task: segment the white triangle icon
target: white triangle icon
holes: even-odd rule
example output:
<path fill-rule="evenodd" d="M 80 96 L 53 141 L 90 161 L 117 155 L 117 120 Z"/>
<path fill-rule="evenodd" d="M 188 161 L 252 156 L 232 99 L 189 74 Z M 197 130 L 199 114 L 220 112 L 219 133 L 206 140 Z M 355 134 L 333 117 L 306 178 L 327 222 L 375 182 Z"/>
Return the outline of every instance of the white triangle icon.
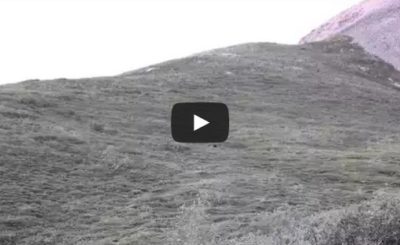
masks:
<path fill-rule="evenodd" d="M 193 116 L 194 124 L 193 124 L 194 126 L 193 131 L 196 131 L 201 128 L 209 124 L 210 122 L 207 121 L 200 117 L 196 115 Z"/>

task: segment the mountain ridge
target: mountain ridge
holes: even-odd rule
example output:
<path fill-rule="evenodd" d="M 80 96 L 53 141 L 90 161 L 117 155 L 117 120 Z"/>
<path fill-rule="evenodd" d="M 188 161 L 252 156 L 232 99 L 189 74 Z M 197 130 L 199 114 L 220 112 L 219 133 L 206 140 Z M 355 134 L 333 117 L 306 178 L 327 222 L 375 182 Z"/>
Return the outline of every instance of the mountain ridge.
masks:
<path fill-rule="evenodd" d="M 300 40 L 300 43 L 304 43 L 324 40 L 339 35 L 347 35 L 353 37 L 354 41 L 358 43 L 371 53 L 378 56 L 387 62 L 393 64 L 399 71 L 400 67 L 400 45 L 398 41 L 400 37 L 397 30 L 400 25 L 400 2 L 395 0 L 366 0 L 342 12 L 311 32 Z"/>

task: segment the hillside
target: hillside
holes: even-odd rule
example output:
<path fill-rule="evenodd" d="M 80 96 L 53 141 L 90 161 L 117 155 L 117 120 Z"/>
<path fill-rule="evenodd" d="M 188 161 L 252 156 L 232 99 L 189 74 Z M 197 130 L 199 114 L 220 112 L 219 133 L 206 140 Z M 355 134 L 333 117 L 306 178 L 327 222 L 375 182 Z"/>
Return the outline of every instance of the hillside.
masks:
<path fill-rule="evenodd" d="M 0 244 L 203 244 L 398 244 L 400 240 L 400 109 L 400 74 L 391 66 L 365 52 L 348 38 L 343 37 L 331 41 L 294 46 L 263 43 L 245 44 L 206 52 L 182 59 L 167 62 L 117 76 L 74 80 L 62 79 L 47 81 L 34 80 L 0 87 Z M 170 109 L 175 102 L 214 101 L 227 103 L 231 114 L 230 137 L 225 144 L 177 144 L 170 137 Z"/>
<path fill-rule="evenodd" d="M 398 31 L 400 27 L 400 1 L 396 0 L 366 0 L 333 18 L 313 31 L 302 39 L 301 43 L 311 42 L 325 40 L 338 35 L 345 35 L 353 37 L 355 41 L 365 48 L 369 52 L 394 65 L 400 71 L 400 32 Z"/>

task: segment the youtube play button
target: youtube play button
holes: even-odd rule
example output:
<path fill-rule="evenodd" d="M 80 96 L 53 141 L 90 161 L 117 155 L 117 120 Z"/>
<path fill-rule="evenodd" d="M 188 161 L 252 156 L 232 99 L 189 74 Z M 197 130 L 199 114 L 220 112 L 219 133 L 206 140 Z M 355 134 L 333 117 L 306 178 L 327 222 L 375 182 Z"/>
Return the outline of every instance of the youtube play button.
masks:
<path fill-rule="evenodd" d="M 209 122 L 200 117 L 196 115 L 193 115 L 193 124 L 194 126 L 193 131 L 196 131 L 201 128 L 209 124 Z"/>
<path fill-rule="evenodd" d="M 172 136 L 175 141 L 185 143 L 212 143 L 223 142 L 227 140 L 229 132 L 229 115 L 227 106 L 222 103 L 178 103 L 173 106 L 172 113 L 171 122 Z"/>

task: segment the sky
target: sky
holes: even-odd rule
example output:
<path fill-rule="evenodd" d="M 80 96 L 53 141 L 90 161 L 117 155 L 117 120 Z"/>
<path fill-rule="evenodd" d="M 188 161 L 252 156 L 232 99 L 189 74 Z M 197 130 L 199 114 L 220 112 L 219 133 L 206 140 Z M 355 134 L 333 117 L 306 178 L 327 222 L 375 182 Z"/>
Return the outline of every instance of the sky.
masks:
<path fill-rule="evenodd" d="M 248 42 L 274 42 L 288 44 L 295 44 L 306 34 L 340 12 L 357 3 L 359 0 L 216 0 L 106 0 L 99 1 L 88 0 L 0 0 L 0 84 L 11 83 L 33 79 L 78 78 L 100 76 L 110 76 L 137 69 L 168 60 L 186 56 L 211 49 Z"/>

